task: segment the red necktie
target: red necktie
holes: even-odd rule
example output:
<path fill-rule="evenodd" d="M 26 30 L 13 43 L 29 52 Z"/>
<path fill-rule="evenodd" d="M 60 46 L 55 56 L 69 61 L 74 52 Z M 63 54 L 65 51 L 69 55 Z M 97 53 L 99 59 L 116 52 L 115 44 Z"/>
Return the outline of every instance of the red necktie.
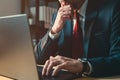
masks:
<path fill-rule="evenodd" d="M 82 31 L 79 25 L 80 25 L 79 22 L 79 17 L 77 13 L 78 12 L 74 12 L 74 17 L 76 20 L 76 22 L 73 29 L 73 37 L 72 41 L 73 39 L 72 44 L 72 58 L 76 59 L 82 57 L 83 55 L 83 38 Z"/>

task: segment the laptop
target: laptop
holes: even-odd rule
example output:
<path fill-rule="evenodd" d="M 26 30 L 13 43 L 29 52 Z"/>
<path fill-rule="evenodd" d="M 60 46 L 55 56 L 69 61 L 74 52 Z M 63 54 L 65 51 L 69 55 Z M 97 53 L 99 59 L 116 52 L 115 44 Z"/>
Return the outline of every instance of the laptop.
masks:
<path fill-rule="evenodd" d="M 59 72 L 58 76 L 54 77 L 44 77 L 41 75 L 42 69 L 42 67 L 38 66 L 37 66 L 34 53 L 33 51 L 33 47 L 31 37 L 29 28 L 28 23 L 27 16 L 24 14 L 20 14 L 18 15 L 14 15 L 10 16 L 0 17 L 0 75 L 7 77 L 13 80 L 70 80 L 76 77 L 77 76 L 71 73 L 62 71 L 64 72 Z"/>

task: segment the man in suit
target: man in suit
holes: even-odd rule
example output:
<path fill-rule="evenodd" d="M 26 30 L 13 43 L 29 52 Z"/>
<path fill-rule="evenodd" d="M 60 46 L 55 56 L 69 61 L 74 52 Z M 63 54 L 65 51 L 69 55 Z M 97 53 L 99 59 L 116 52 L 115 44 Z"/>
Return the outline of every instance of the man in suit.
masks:
<path fill-rule="evenodd" d="M 52 26 L 51 28 L 45 36 L 41 39 L 36 48 L 36 54 L 37 60 L 39 64 L 45 64 L 43 68 L 42 74 L 45 75 L 49 75 L 50 70 L 54 67 L 56 67 L 55 68 L 52 74 L 53 76 L 57 74 L 57 73 L 60 69 L 64 69 L 74 73 L 80 73 L 84 75 L 91 76 L 103 76 L 120 75 L 120 9 L 119 4 L 120 6 L 120 0 L 70 0 L 59 0 L 61 6 L 56 14 L 53 15 L 52 22 Z M 81 36 L 82 42 L 82 47 L 78 48 L 82 51 L 80 52 L 73 52 L 76 51 L 72 49 L 73 47 L 72 40 L 73 42 L 73 34 L 75 22 L 74 20 L 75 16 L 74 17 L 72 13 L 76 11 L 79 15 L 79 21 L 77 21 L 81 24 L 79 26 L 82 31 L 82 38 Z M 78 56 L 74 58 L 73 56 L 74 54 Z"/>

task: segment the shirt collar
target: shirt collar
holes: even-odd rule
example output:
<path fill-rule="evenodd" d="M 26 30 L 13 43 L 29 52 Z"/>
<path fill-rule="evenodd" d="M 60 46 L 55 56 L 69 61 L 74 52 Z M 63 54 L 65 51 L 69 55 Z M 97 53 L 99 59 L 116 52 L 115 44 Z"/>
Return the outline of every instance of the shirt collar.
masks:
<path fill-rule="evenodd" d="M 78 11 L 78 12 L 81 16 L 85 17 L 87 5 L 88 4 L 88 0 L 85 0 L 85 1 L 81 7 Z"/>

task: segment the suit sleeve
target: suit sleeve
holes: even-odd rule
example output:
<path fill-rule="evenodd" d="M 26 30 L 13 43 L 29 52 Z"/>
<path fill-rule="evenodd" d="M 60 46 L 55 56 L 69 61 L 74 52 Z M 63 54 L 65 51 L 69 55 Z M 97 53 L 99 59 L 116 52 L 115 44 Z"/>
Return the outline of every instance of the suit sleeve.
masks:
<path fill-rule="evenodd" d="M 110 29 L 111 33 L 110 31 L 110 37 L 109 41 L 110 43 L 109 56 L 107 57 L 101 57 L 88 59 L 89 62 L 91 63 L 93 70 L 90 76 L 100 77 L 101 76 L 107 76 L 120 75 L 120 6 L 119 8 L 120 1 L 118 1 L 117 5 L 114 7 L 113 12 L 111 18 Z"/>
<path fill-rule="evenodd" d="M 44 64 L 45 63 L 47 59 L 49 59 L 50 56 L 54 56 L 57 51 L 57 43 L 58 39 L 52 40 L 49 36 L 49 31 L 51 30 L 51 28 L 39 42 L 36 47 L 35 50 L 35 54 L 37 63 L 40 64 Z M 52 26 L 53 26 L 56 16 L 56 14 L 53 14 L 51 25 L 50 29 Z"/>

